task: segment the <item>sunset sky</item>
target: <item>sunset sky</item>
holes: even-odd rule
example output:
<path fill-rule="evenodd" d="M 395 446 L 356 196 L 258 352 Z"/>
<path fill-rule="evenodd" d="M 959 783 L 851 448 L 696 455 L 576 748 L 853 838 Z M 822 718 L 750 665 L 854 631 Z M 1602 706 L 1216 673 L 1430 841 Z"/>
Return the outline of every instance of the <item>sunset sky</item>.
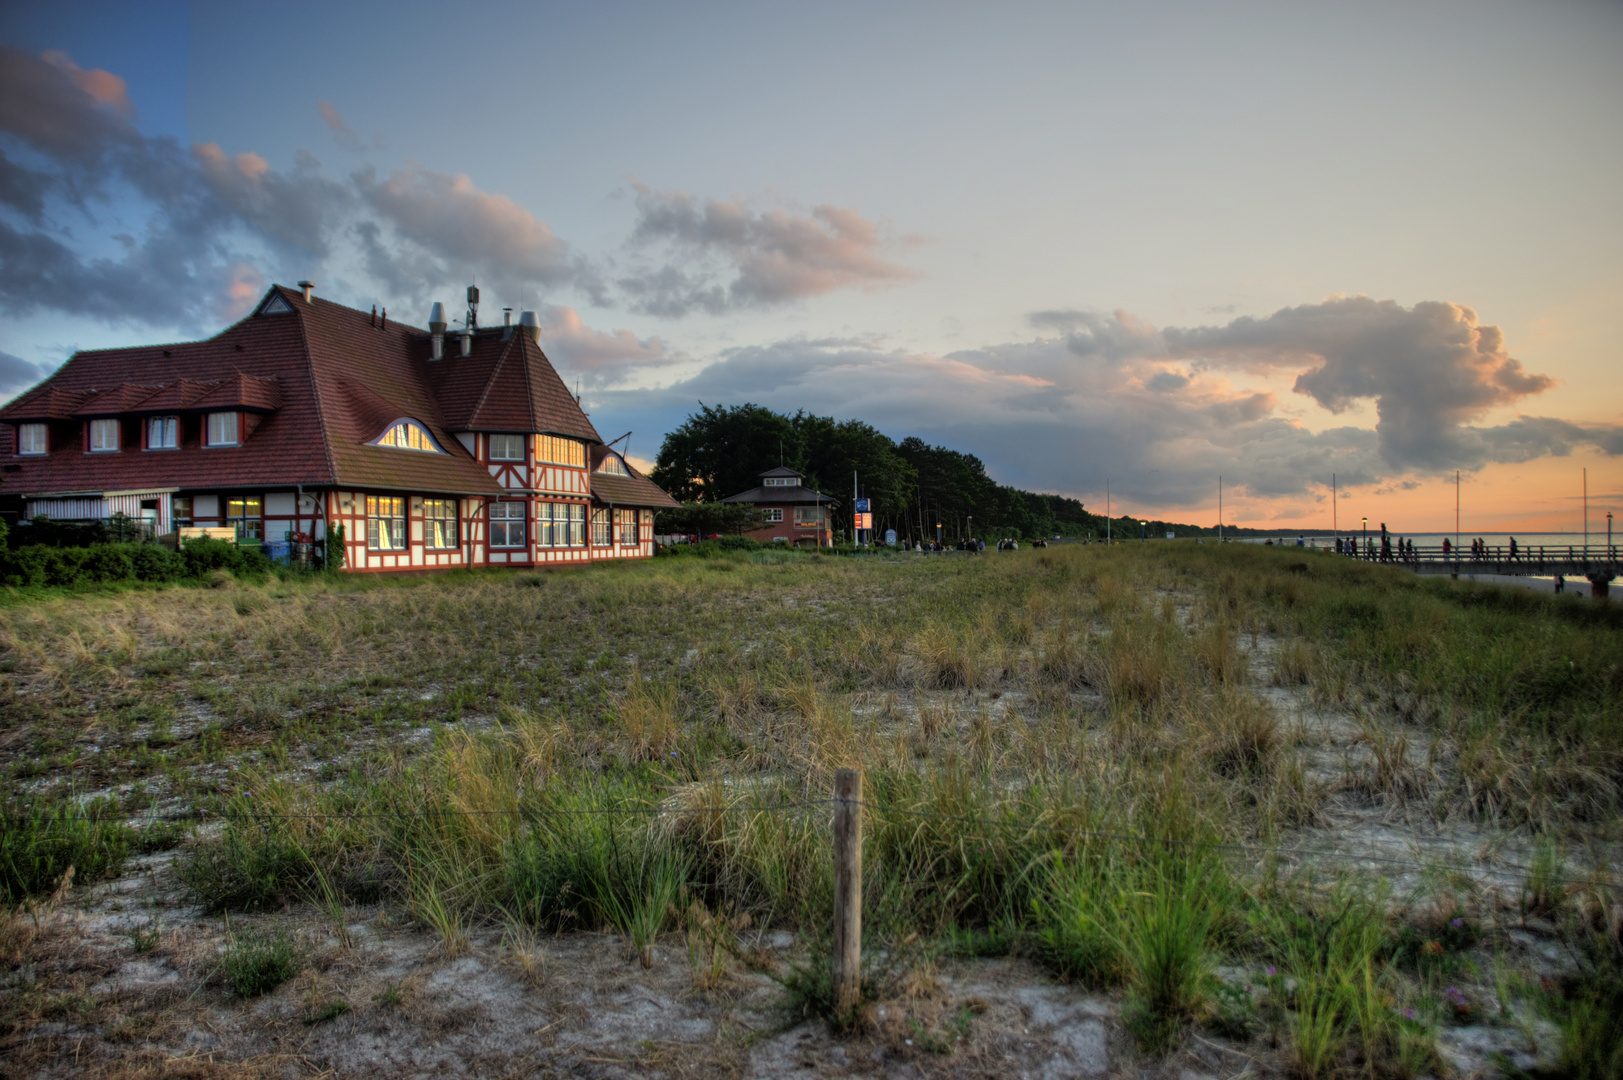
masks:
<path fill-rule="evenodd" d="M 422 326 L 435 299 L 459 314 L 463 287 L 477 280 L 487 324 L 507 306 L 541 312 L 544 347 L 607 438 L 632 428 L 631 455 L 645 460 L 698 402 L 804 408 L 976 453 L 1000 482 L 1076 496 L 1102 511 L 1107 480 L 1116 511 L 1214 523 L 1219 475 L 1229 523 L 1329 528 L 1333 472 L 1344 530 L 1366 515 L 1406 532 L 1452 528 L 1458 469 L 1465 532 L 1577 529 L 1586 466 L 1592 529 L 1623 508 L 1623 197 L 1623 3 L 1005 4 L 86 3 L 9 0 L 0 24 L 0 401 L 39 381 L 76 349 L 207 337 L 244 313 L 271 283 L 314 279 L 320 295 Z"/>

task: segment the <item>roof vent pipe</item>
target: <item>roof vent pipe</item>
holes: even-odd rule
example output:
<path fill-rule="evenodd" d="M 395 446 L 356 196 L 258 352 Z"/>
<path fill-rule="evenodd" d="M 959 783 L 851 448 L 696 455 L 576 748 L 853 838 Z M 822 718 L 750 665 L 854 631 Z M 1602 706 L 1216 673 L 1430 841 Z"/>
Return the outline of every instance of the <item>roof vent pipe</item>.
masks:
<path fill-rule="evenodd" d="M 540 329 L 536 312 L 532 310 L 521 311 L 520 324 L 526 334 L 539 345 Z"/>
<path fill-rule="evenodd" d="M 504 317 L 504 326 L 512 326 L 512 307 L 503 307 Z"/>
<path fill-rule="evenodd" d="M 303 291 L 303 299 L 306 304 L 311 303 L 314 283 L 306 280 L 298 282 L 298 287 Z"/>
<path fill-rule="evenodd" d="M 471 354 L 471 347 L 473 338 L 473 334 L 471 330 L 466 330 L 461 334 L 460 351 L 461 357 L 469 357 Z"/>
<path fill-rule="evenodd" d="M 439 302 L 433 302 L 429 316 L 429 326 L 431 334 L 432 360 L 439 361 L 443 355 L 444 336 L 447 326 L 443 305 Z"/>

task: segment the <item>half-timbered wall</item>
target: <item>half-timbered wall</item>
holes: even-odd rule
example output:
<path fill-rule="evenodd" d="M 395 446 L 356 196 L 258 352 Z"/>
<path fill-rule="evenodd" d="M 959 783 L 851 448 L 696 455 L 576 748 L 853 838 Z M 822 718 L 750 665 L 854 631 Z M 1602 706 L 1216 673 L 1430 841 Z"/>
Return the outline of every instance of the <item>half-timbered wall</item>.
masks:
<path fill-rule="evenodd" d="M 360 571 L 380 571 L 440 568 L 482 564 L 485 548 L 484 499 L 369 491 L 335 491 L 328 496 L 328 513 L 333 524 L 342 524 L 345 529 L 345 568 Z M 369 546 L 367 495 L 382 499 L 401 499 L 406 541 L 403 550 L 376 550 Z M 457 547 L 442 549 L 428 547 L 426 540 L 424 500 L 449 497 L 457 503 Z"/>

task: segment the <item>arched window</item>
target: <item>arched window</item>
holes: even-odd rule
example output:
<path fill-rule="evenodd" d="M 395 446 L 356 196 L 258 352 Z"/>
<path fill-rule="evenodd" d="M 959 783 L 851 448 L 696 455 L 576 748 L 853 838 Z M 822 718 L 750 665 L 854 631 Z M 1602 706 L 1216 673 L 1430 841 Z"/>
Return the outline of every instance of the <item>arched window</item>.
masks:
<path fill-rule="evenodd" d="M 390 425 L 378 439 L 374 440 L 373 445 L 390 447 L 432 453 L 444 453 L 427 429 L 414 420 L 402 419 Z"/>
<path fill-rule="evenodd" d="M 611 452 L 602 460 L 596 472 L 621 476 L 626 476 L 630 475 L 623 461 L 615 454 Z"/>

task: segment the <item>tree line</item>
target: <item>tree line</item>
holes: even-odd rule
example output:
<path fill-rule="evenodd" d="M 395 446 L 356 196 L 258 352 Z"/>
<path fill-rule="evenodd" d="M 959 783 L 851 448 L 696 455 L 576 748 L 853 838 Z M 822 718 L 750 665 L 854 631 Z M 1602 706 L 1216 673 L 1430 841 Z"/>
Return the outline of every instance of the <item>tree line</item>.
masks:
<path fill-rule="evenodd" d="M 836 526 L 850 535 L 853 473 L 861 496 L 870 499 L 876 537 L 893 528 L 904 542 L 936 539 L 938 529 L 944 539 L 1084 535 L 1092 529 L 1104 536 L 1104 518 L 1088 513 L 1080 500 L 1063 496 L 1025 491 L 993 481 L 979 458 L 910 436 L 897 442 L 862 420 L 840 420 L 799 411 L 789 416 L 759 405 L 701 406 L 664 439 L 650 479 L 685 505 L 659 515 L 656 532 L 739 532 L 752 526 L 748 508 L 719 500 L 760 485 L 759 474 L 782 464 L 804 475 L 804 484 L 837 500 Z"/>

